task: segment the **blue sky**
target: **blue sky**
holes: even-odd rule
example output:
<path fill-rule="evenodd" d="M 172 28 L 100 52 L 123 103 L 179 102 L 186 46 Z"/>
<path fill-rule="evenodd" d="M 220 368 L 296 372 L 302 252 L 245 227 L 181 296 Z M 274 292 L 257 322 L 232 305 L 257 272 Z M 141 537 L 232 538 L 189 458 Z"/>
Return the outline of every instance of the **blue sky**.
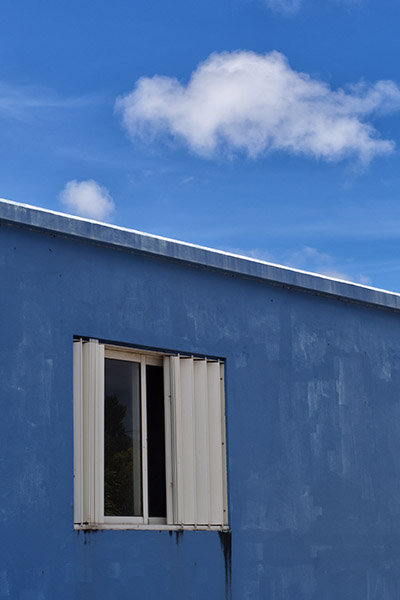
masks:
<path fill-rule="evenodd" d="M 135 0 L 94 1 L 3 0 L 0 28 L 0 197 L 43 207 L 91 217 L 132 228 L 310 270 L 400 292 L 400 35 L 400 2 L 394 0 L 182 0 L 139 2 Z"/>

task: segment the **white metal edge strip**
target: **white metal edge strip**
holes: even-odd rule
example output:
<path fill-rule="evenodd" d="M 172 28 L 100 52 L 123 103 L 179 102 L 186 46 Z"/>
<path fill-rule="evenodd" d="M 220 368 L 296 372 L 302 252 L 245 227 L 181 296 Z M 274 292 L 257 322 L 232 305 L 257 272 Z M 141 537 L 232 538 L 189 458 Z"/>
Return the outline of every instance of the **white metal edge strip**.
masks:
<path fill-rule="evenodd" d="M 74 523 L 83 523 L 83 491 L 82 487 L 83 467 L 82 463 L 83 459 L 82 419 L 82 341 L 73 341 L 73 422 L 74 456 L 74 476 L 73 480 L 74 490 Z"/>
<path fill-rule="evenodd" d="M 164 408 L 165 430 L 165 462 L 166 484 L 166 520 L 167 524 L 174 524 L 173 503 L 173 462 L 174 450 L 172 442 L 173 430 L 172 416 L 173 412 L 171 404 L 171 376 L 170 372 L 171 368 L 170 357 L 164 357 L 163 361 L 164 383 Z"/>
<path fill-rule="evenodd" d="M 93 472 L 91 459 L 93 454 L 92 447 L 92 438 L 91 423 L 93 423 L 91 407 L 91 379 L 90 348 L 91 346 L 89 342 L 82 343 L 82 378 L 83 382 L 82 387 L 82 437 L 83 441 L 82 446 L 83 451 L 82 466 L 82 497 L 83 501 L 82 506 L 82 521 L 89 524 L 93 521 L 91 507 L 91 493 Z"/>

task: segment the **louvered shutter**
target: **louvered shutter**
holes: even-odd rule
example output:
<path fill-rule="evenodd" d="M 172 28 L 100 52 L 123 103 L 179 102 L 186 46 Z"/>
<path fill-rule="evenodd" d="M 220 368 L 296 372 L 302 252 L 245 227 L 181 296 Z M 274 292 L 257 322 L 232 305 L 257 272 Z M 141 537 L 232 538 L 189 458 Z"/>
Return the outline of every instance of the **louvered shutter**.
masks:
<path fill-rule="evenodd" d="M 213 525 L 220 526 L 227 523 L 226 489 L 224 388 L 223 362 L 190 357 L 173 356 L 164 358 L 165 391 L 166 401 L 166 433 L 167 459 L 167 522 L 171 524 L 194 525 Z"/>
<path fill-rule="evenodd" d="M 74 341 L 73 348 L 74 375 L 74 514 L 75 523 L 103 523 L 104 519 L 104 346 L 95 340 L 84 341 Z"/>

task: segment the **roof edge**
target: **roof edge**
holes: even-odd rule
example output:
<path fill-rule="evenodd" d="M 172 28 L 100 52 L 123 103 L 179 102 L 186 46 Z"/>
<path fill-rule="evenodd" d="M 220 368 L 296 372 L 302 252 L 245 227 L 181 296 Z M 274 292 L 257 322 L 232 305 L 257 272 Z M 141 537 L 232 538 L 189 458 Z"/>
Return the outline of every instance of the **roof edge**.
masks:
<path fill-rule="evenodd" d="M 87 219 L 0 198 L 0 222 L 27 228 L 35 229 L 137 252 L 139 252 L 183 262 L 202 267 L 215 269 L 242 276 L 260 279 L 273 284 L 313 293 L 341 298 L 354 302 L 378 306 L 393 310 L 400 310 L 400 294 L 393 292 L 329 277 L 227 252 L 189 243 L 179 241 L 122 227 Z"/>

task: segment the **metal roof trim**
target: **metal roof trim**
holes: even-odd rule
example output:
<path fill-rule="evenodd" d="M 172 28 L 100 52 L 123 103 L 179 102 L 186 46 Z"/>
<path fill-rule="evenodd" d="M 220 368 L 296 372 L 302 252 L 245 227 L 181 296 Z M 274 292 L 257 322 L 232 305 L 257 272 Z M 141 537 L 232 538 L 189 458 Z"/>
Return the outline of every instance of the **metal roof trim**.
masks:
<path fill-rule="evenodd" d="M 219 270 L 246 277 L 256 278 L 273 284 L 322 295 L 333 296 L 354 302 L 378 306 L 393 310 L 400 310 L 400 294 L 356 283 L 346 281 L 227 252 L 113 225 L 7 200 L 0 198 L 0 223 L 6 223 L 88 241 L 184 262 L 197 266 Z"/>

